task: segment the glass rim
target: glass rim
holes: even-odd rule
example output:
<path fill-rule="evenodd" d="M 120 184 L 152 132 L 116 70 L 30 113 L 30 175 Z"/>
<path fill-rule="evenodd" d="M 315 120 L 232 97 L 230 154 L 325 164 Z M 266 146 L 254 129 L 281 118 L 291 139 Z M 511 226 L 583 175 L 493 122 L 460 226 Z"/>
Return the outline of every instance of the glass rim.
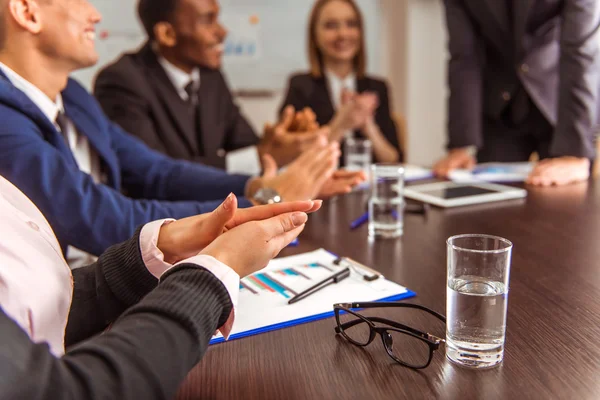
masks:
<path fill-rule="evenodd" d="M 507 239 L 498 236 L 486 234 L 461 234 L 459 235 L 455 235 L 450 237 L 446 240 L 447 246 L 451 247 L 454 250 L 459 250 L 465 252 L 477 253 L 484 254 L 496 254 L 503 253 L 509 251 L 513 248 L 513 243 Z M 451 243 L 451 241 L 464 238 L 477 238 L 494 239 L 499 241 L 507 245 L 505 248 L 499 249 L 482 250 L 463 247 Z"/>
<path fill-rule="evenodd" d="M 368 146 L 372 146 L 372 141 L 368 139 L 360 138 L 347 138 L 345 141 L 346 145 L 348 143 L 357 144 L 361 144 L 365 145 L 368 144 Z"/>
<path fill-rule="evenodd" d="M 375 170 L 380 169 L 382 170 L 387 169 L 391 170 L 394 169 L 403 172 L 405 171 L 405 168 L 403 164 L 395 163 L 372 163 L 370 167 L 371 170 Z"/>

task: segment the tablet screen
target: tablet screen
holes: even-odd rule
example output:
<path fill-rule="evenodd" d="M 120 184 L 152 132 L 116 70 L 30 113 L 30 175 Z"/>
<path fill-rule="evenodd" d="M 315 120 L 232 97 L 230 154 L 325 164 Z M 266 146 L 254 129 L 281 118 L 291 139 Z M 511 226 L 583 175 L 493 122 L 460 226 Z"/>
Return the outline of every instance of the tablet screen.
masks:
<path fill-rule="evenodd" d="M 422 193 L 438 197 L 445 199 L 453 199 L 465 197 L 470 196 L 481 195 L 485 194 L 498 193 L 497 191 L 483 188 L 475 186 L 458 186 L 446 188 L 424 191 Z"/>

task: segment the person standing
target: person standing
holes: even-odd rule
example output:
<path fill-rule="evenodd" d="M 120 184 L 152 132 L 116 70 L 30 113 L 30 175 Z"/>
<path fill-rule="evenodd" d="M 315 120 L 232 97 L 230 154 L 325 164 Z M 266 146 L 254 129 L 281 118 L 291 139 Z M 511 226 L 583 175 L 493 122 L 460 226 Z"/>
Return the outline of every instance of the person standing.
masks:
<path fill-rule="evenodd" d="M 536 185 L 561 185 L 588 179 L 591 161 L 596 157 L 594 142 L 599 113 L 600 63 L 600 2 L 584 0 L 444 0 L 449 39 L 449 54 L 448 72 L 450 95 L 448 105 L 448 155 L 434 166 L 434 170 L 438 176 L 447 176 L 454 168 L 470 168 L 477 162 L 509 162 L 528 161 L 535 151 L 541 160 L 527 179 L 528 183 Z"/>

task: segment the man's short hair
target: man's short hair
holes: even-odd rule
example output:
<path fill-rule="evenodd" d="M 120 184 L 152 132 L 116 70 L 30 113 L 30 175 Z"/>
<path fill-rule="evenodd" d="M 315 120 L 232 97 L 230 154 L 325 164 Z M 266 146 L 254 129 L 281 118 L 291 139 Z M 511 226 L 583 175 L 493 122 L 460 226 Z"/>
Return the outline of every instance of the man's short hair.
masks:
<path fill-rule="evenodd" d="M 159 22 L 170 22 L 177 6 L 178 0 L 139 0 L 137 9 L 139 18 L 150 40 L 155 39 L 154 28 Z M 5 0 L 0 0 L 1 2 Z"/>

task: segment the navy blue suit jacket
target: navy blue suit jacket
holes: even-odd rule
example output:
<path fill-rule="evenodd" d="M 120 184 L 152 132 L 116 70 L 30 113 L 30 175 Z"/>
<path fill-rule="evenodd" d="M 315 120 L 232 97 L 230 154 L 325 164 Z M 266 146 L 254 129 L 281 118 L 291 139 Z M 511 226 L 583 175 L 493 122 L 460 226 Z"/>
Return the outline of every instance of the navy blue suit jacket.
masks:
<path fill-rule="evenodd" d="M 81 135 L 85 135 L 101 159 L 103 171 L 107 178 L 106 184 L 96 184 L 91 176 L 81 171 L 61 134 L 54 125 L 26 95 L 11 84 L 0 70 L 0 173 L 23 191 L 37 206 L 47 218 L 63 248 L 70 244 L 97 256 L 110 246 L 132 236 L 137 226 L 157 219 L 178 218 L 211 211 L 231 192 L 243 197 L 245 185 L 249 176 L 229 175 L 220 170 L 194 163 L 174 160 L 154 151 L 107 119 L 93 97 L 74 80 L 70 80 L 62 95 L 66 115 L 71 119 Z M 240 199 L 240 206 L 249 206 L 248 200 Z M 122 189 L 130 197 L 121 194 Z"/>

